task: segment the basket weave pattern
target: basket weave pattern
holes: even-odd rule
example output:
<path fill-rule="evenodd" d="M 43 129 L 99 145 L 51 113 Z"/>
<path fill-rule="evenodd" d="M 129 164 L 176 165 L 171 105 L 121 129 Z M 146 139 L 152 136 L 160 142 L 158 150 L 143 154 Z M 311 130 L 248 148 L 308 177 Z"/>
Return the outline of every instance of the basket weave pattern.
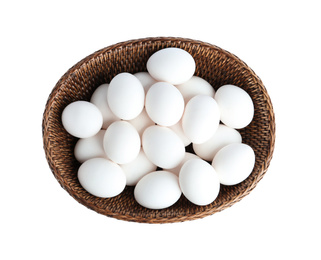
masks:
<path fill-rule="evenodd" d="M 267 171 L 273 154 L 275 139 L 275 122 L 272 104 L 269 96 L 261 80 L 246 64 L 234 55 L 216 46 L 199 41 L 183 38 L 163 37 L 133 40 L 116 44 L 100 50 L 88 56 L 69 69 L 59 80 L 48 98 L 43 117 L 42 129 L 44 150 L 50 169 L 60 184 L 76 201 L 101 214 L 123 220 L 150 223 L 168 223 L 199 219 L 213 214 L 233 205 L 251 192 Z M 179 47 L 190 53 L 194 57 L 196 64 L 196 75 L 203 78 L 209 82 L 215 90 L 225 84 L 233 84 L 239 86 L 249 93 L 254 103 L 255 112 L 253 120 L 250 125 L 240 131 L 244 142 L 253 148 L 256 156 L 255 166 L 251 175 L 244 181 L 238 185 L 230 186 L 221 185 L 220 194 L 214 202 L 206 206 L 197 206 L 191 203 L 183 196 L 171 207 L 160 210 L 150 210 L 139 205 L 135 200 L 133 194 L 133 187 L 128 187 L 118 196 L 106 199 L 96 197 L 83 190 L 77 178 L 77 173 L 79 165 L 74 156 L 74 147 L 78 139 L 68 134 L 64 129 L 61 122 L 61 115 L 64 108 L 73 101 L 82 100 L 89 101 L 92 94 L 97 87 L 104 83 L 109 83 L 112 78 L 119 73 L 124 72 L 134 73 L 146 70 L 146 62 L 151 55 L 158 50 L 167 47 Z"/>

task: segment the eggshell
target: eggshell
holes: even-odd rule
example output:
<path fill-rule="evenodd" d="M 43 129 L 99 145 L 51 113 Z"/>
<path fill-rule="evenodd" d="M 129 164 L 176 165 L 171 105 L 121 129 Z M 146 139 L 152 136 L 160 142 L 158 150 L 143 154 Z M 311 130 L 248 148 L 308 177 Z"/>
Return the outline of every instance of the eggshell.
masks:
<path fill-rule="evenodd" d="M 141 145 L 141 141 L 139 135 L 137 131 L 129 122 L 125 121 L 116 121 L 109 126 L 106 131 L 103 142 L 104 149 L 108 157 L 113 161 L 119 164 L 123 164 L 128 163 L 134 160 L 138 156 L 140 149 Z"/>
<path fill-rule="evenodd" d="M 108 88 L 107 99 L 110 108 L 113 113 L 118 117 L 125 120 L 130 120 L 136 117 L 142 112 L 144 105 L 145 94 L 144 89 L 140 81 L 133 75 L 127 72 L 123 72 L 116 75 L 111 81 Z"/>
<path fill-rule="evenodd" d="M 62 113 L 61 117 L 63 126 L 68 133 L 76 137 L 81 138 L 87 138 L 93 136 L 98 133 L 101 129 L 103 122 L 103 118 L 101 113 L 99 109 L 93 104 L 89 102 L 85 101 L 75 101 L 66 106 Z"/>
<path fill-rule="evenodd" d="M 107 100 L 107 96 L 108 88 L 109 84 L 106 83 L 99 86 L 93 93 L 91 97 L 90 102 L 97 106 L 102 114 L 103 118 L 103 123 L 102 128 L 105 129 L 113 122 L 119 120 L 119 119 L 110 109 Z"/>
<path fill-rule="evenodd" d="M 156 123 L 163 126 L 170 126 L 176 124 L 181 118 L 184 111 L 184 100 L 181 94 L 178 89 L 174 86 L 168 83 L 164 82 L 157 82 L 151 86 L 149 90 L 146 95 L 145 105 L 147 113 L 152 120 Z"/>
<path fill-rule="evenodd" d="M 185 151 L 185 155 L 183 159 L 179 164 L 179 165 L 174 168 L 168 169 L 164 169 L 171 172 L 178 176 L 179 176 L 179 174 L 180 170 L 184 163 L 191 159 L 195 159 L 198 158 L 198 159 L 200 158 L 196 155 L 192 153 L 186 152 Z"/>
<path fill-rule="evenodd" d="M 203 143 L 210 139 L 214 134 L 218 127 L 220 120 L 220 115 L 219 108 L 216 102 L 212 97 L 205 95 L 197 95 L 190 100 L 186 105 L 184 114 L 182 120 L 182 125 L 185 135 L 190 139 L 192 143 Z"/>
<path fill-rule="evenodd" d="M 172 130 L 180 137 L 183 142 L 185 146 L 185 147 L 191 144 L 191 142 L 187 136 L 186 136 L 182 127 L 182 120 L 179 121 L 179 122 L 174 125 L 169 127 Z"/>
<path fill-rule="evenodd" d="M 242 143 L 234 143 L 226 146 L 219 150 L 215 156 L 213 160 L 212 165 L 218 174 L 221 184 L 228 185 L 234 185 L 239 183 L 245 180 L 251 173 L 254 167 L 255 163 L 255 154 L 253 150 L 249 145 Z"/>
<path fill-rule="evenodd" d="M 86 191 L 95 196 L 104 198 L 108 198 L 116 196 L 121 193 L 124 189 L 126 185 L 126 179 L 125 175 L 120 166 L 113 162 L 109 160 L 102 158 L 94 158 L 86 161 L 79 167 L 78 172 L 78 178 L 81 185 Z"/>
<path fill-rule="evenodd" d="M 126 185 L 131 186 L 132 186 L 136 185 L 139 180 L 144 176 L 149 173 L 153 171 L 156 171 L 157 167 L 157 166 L 152 163 L 146 156 L 143 150 L 141 149 L 138 155 L 132 162 L 125 164 L 120 165 L 126 176 Z"/>
<path fill-rule="evenodd" d="M 131 120 L 127 121 L 129 122 L 135 127 L 138 132 L 140 136 L 141 137 L 145 129 L 150 126 L 155 125 L 154 121 L 151 120 L 147 113 L 145 107 L 142 112 L 135 118 Z"/>
<path fill-rule="evenodd" d="M 157 82 L 154 78 L 152 78 L 150 74 L 147 72 L 138 72 L 133 75 L 138 78 L 142 85 L 144 89 L 145 93 L 147 93 L 150 87 Z"/>
<path fill-rule="evenodd" d="M 214 157 L 218 150 L 219 150 L 225 146 L 232 143 L 241 143 L 242 139 L 241 135 L 238 131 L 233 128 L 231 128 L 222 124 L 220 124 L 212 137 L 207 141 L 203 143 L 199 144 L 193 144 L 193 149 L 196 154 L 203 159 L 208 161 L 212 161 Z"/>
<path fill-rule="evenodd" d="M 144 132 L 142 138 L 142 145 L 145 153 L 147 157 L 151 162 L 160 167 L 169 169 L 178 166 L 183 159 L 185 154 L 185 147 L 181 139 L 169 128 L 155 125 L 147 128 Z"/>
<path fill-rule="evenodd" d="M 252 121 L 254 114 L 254 107 L 253 102 L 251 98 L 248 93 L 241 88 L 234 85 L 224 85 L 219 88 L 215 94 L 215 99 L 219 106 L 221 115 L 220 118 L 223 123 L 228 126 L 236 129 L 240 129 L 246 127 Z"/>
<path fill-rule="evenodd" d="M 75 146 L 74 151 L 75 158 L 81 163 L 82 163 L 89 159 L 96 158 L 106 158 L 107 160 L 107 156 L 104 150 L 103 145 L 103 141 L 106 130 L 100 130 L 97 134 L 91 137 L 87 138 L 82 138 L 78 140 Z"/>
<path fill-rule="evenodd" d="M 162 49 L 154 53 L 148 60 L 146 65 L 149 73 L 154 78 L 158 81 L 162 81 L 170 83 L 174 85 L 183 83 L 189 80 L 194 74 L 196 65 L 194 60 L 192 56 L 188 52 L 184 50 L 179 48 L 172 47 L 168 48 Z"/>
<path fill-rule="evenodd" d="M 215 91 L 213 87 L 205 80 L 204 79 L 197 76 L 193 76 L 191 79 L 184 83 L 176 86 L 183 96 L 184 98 L 185 103 L 186 103 L 193 97 L 200 94 L 207 95 L 211 97 L 214 97 Z"/>
<path fill-rule="evenodd" d="M 151 209 L 161 209 L 166 208 L 171 206 L 178 201 L 181 195 L 181 191 L 179 186 L 178 177 L 174 174 L 170 172 L 166 171 L 155 171 L 146 175 L 139 181 L 135 187 L 134 192 L 134 196 L 137 202 L 142 206 Z"/>
<path fill-rule="evenodd" d="M 180 171 L 179 176 L 179 182 L 182 192 L 187 199 L 196 205 L 203 206 L 207 205 L 211 203 L 215 200 L 219 193 L 220 188 L 220 184 L 218 176 L 214 169 L 210 164 L 205 161 L 201 159 L 190 159 L 183 165 Z"/>

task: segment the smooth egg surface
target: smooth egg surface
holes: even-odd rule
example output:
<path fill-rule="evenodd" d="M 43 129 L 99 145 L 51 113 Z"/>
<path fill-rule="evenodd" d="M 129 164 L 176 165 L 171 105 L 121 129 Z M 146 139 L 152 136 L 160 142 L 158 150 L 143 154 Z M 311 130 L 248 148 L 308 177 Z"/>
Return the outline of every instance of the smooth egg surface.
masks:
<path fill-rule="evenodd" d="M 182 125 L 182 120 L 179 121 L 179 122 L 174 125 L 170 126 L 169 128 L 175 132 L 181 139 L 183 142 L 185 146 L 185 147 L 191 144 L 191 142 L 184 132 Z"/>
<path fill-rule="evenodd" d="M 207 161 L 212 161 L 215 155 L 220 149 L 229 144 L 234 143 L 241 143 L 242 139 L 241 135 L 236 129 L 220 124 L 212 137 L 207 141 L 203 143 L 199 144 L 193 144 L 193 149 L 196 154 L 203 159 Z"/>
<path fill-rule="evenodd" d="M 184 110 L 184 101 L 183 97 L 179 91 L 176 87 L 168 83 L 164 82 L 157 82 L 151 86 L 146 95 L 145 105 L 147 113 L 152 120 L 156 123 L 163 126 L 170 126 L 176 124 L 181 118 L 183 114 Z"/>
<path fill-rule="evenodd" d="M 177 202 L 181 195 L 181 191 L 179 186 L 178 177 L 174 174 L 170 172 L 166 171 L 155 171 L 146 175 L 139 181 L 135 187 L 134 192 L 134 196 L 137 202 L 141 205 L 147 208 L 152 209 L 161 209 L 166 208 L 172 206 L 176 202 Z"/>
<path fill-rule="evenodd" d="M 200 94 L 207 95 L 211 97 L 214 97 L 215 91 L 213 87 L 205 80 L 197 76 L 193 76 L 191 79 L 184 83 L 180 85 L 176 85 L 176 86 L 183 96 L 184 98 L 185 103 L 186 103 L 193 97 Z"/>
<path fill-rule="evenodd" d="M 174 168 L 168 169 L 164 169 L 171 172 L 178 176 L 179 176 L 179 173 L 184 163 L 191 159 L 196 159 L 196 158 L 200 159 L 199 158 L 198 156 L 194 154 L 189 152 L 185 152 L 185 155 L 183 159 L 179 164 L 179 165 Z"/>
<path fill-rule="evenodd" d="M 129 122 L 125 121 L 116 121 L 109 126 L 106 131 L 104 137 L 103 143 L 104 149 L 108 157 L 109 158 L 116 163 L 121 164 L 128 163 L 132 161 L 138 156 L 141 146 L 141 140 L 139 135 L 137 131 Z"/>
<path fill-rule="evenodd" d="M 144 89 L 145 93 L 146 94 L 151 86 L 157 82 L 154 78 L 152 78 L 150 74 L 147 72 L 138 72 L 133 75 L 138 78 L 142 85 Z"/>
<path fill-rule="evenodd" d="M 103 117 L 99 109 L 93 104 L 89 102 L 85 101 L 75 101 L 66 106 L 62 113 L 61 117 L 63 126 L 68 133 L 76 137 L 81 138 L 87 138 L 93 136 L 98 133 L 101 129 L 103 122 Z"/>
<path fill-rule="evenodd" d="M 109 84 L 106 83 L 99 86 L 94 92 L 91 97 L 90 102 L 97 106 L 101 112 L 103 117 L 103 124 L 102 128 L 107 129 L 108 126 L 113 122 L 117 120 L 121 120 L 110 110 L 107 100 L 107 95 Z"/>
<path fill-rule="evenodd" d="M 97 134 L 91 137 L 87 138 L 82 138 L 78 140 L 75 146 L 74 151 L 75 158 L 81 163 L 82 163 L 89 159 L 96 158 L 108 158 L 103 147 L 103 141 L 106 130 L 100 130 Z"/>
<path fill-rule="evenodd" d="M 180 171 L 179 176 L 179 183 L 182 191 L 184 195 L 188 200 L 197 205 L 202 206 L 207 205 L 211 203 L 215 200 L 219 193 L 220 187 L 220 182 L 217 174 L 212 166 L 204 160 L 198 158 L 196 159 L 191 159 L 184 163 Z"/>
<path fill-rule="evenodd" d="M 158 166 L 162 168 L 168 169 L 176 167 L 183 160 L 185 153 L 185 148 L 184 144 L 180 138 L 175 132 L 170 129 L 166 127 L 154 125 L 149 127 L 144 131 L 142 139 L 142 145 L 145 153 L 148 159 L 153 163 Z"/>
<path fill-rule="evenodd" d="M 124 189 L 126 185 L 126 177 L 123 171 L 120 166 L 113 162 L 107 159 L 101 158 L 94 158 L 86 161 L 79 167 L 78 172 L 78 178 L 80 183 L 83 188 L 91 194 L 98 197 L 107 198 L 116 196 L 120 194 Z"/>
<path fill-rule="evenodd" d="M 220 119 L 220 111 L 218 106 L 216 102 L 212 97 L 205 95 L 197 95 L 190 100 L 186 105 L 184 114 L 182 120 L 182 126 L 185 134 L 189 140 L 193 143 L 203 143 L 210 139 L 213 136 L 219 125 Z"/>
<path fill-rule="evenodd" d="M 147 69 L 151 76 L 158 81 L 162 81 L 170 83 L 174 85 L 181 84 L 189 80 L 194 74 L 196 65 L 194 60 L 192 56 L 188 52 L 184 50 L 179 48 L 172 47 L 159 50 L 151 55 L 147 62 Z"/>
<path fill-rule="evenodd" d="M 132 161 L 126 164 L 124 164 L 120 165 L 124 172 L 126 176 L 126 185 L 132 186 L 136 185 L 139 180 L 145 175 L 151 172 L 156 171 L 157 167 L 157 166 L 152 163 L 146 156 L 143 150 L 144 149 L 141 149 L 137 157 Z"/>
<path fill-rule="evenodd" d="M 249 145 L 242 143 L 234 143 L 226 146 L 219 150 L 215 156 L 213 160 L 212 165 L 218 174 L 221 184 L 228 185 L 235 185 L 245 180 L 251 173 L 254 167 L 255 163 L 255 154 L 253 150 Z"/>
<path fill-rule="evenodd" d="M 135 118 L 131 120 L 127 121 L 129 122 L 135 127 L 138 132 L 140 136 L 141 137 L 146 128 L 150 126 L 155 125 L 154 121 L 152 121 L 147 113 L 145 107 L 142 112 Z"/>
<path fill-rule="evenodd" d="M 138 78 L 131 74 L 126 72 L 124 72 L 116 75 L 111 81 L 108 88 L 107 98 L 108 104 L 112 112 L 118 117 L 124 120 L 130 120 L 136 117 L 142 112 L 144 105 L 145 94 L 144 89 L 141 83 Z"/>
<path fill-rule="evenodd" d="M 224 124 L 228 126 L 236 129 L 240 129 L 246 127 L 252 121 L 254 114 L 254 107 L 252 99 L 246 91 L 239 87 L 234 85 L 224 85 L 219 88 L 216 92 L 214 97 L 220 108 L 220 119 Z"/>

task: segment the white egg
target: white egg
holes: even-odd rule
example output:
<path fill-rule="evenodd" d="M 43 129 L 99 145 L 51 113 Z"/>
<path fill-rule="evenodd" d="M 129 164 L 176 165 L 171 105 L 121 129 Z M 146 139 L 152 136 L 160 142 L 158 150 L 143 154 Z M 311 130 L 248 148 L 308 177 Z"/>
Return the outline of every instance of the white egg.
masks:
<path fill-rule="evenodd" d="M 126 179 L 125 175 L 120 166 L 113 162 L 109 160 L 102 158 L 94 158 L 86 161 L 79 167 L 78 172 L 78 178 L 81 185 L 86 191 L 95 196 L 104 198 L 108 198 L 116 196 L 120 194 L 124 189 L 126 185 Z"/>
<path fill-rule="evenodd" d="M 146 156 L 143 150 L 141 149 L 138 155 L 132 162 L 125 164 L 120 165 L 124 172 L 126 176 L 126 184 L 130 186 L 132 186 L 136 185 L 139 180 L 144 176 L 149 173 L 153 171 L 156 171 L 157 167 L 157 166 L 152 163 Z"/>
<path fill-rule="evenodd" d="M 91 137 L 87 138 L 82 138 L 78 140 L 75 146 L 74 151 L 75 158 L 81 163 L 82 163 L 89 159 L 96 158 L 108 158 L 104 150 L 103 145 L 103 141 L 106 130 L 100 130 L 97 134 Z"/>
<path fill-rule="evenodd" d="M 187 199 L 193 203 L 200 206 L 204 206 L 209 204 L 213 202 L 217 197 L 219 193 L 220 188 L 220 184 L 218 176 L 214 169 L 210 164 L 205 161 L 201 159 L 190 159 L 183 165 L 180 171 L 179 176 L 179 182 L 182 192 Z"/>
<path fill-rule="evenodd" d="M 154 53 L 148 60 L 146 65 L 149 73 L 154 78 L 158 81 L 162 81 L 170 83 L 174 85 L 183 83 L 189 80 L 194 74 L 196 65 L 194 60 L 192 56 L 186 51 L 182 49 L 172 47 L 168 48 L 162 49 Z"/>
<path fill-rule="evenodd" d="M 127 121 L 129 122 L 135 127 L 138 132 L 140 136 L 141 137 L 145 129 L 150 126 L 155 125 L 154 121 L 151 120 L 147 113 L 145 107 L 142 112 L 135 118 L 131 120 Z"/>
<path fill-rule="evenodd" d="M 170 126 L 169 128 L 175 132 L 181 139 L 183 142 L 185 146 L 185 147 L 189 145 L 190 143 L 191 145 L 191 142 L 184 132 L 183 128 L 182 127 L 182 120 L 179 121 L 179 122 L 174 125 Z"/>
<path fill-rule="evenodd" d="M 154 78 L 152 78 L 150 74 L 147 72 L 138 72 L 133 75 L 138 78 L 142 85 L 145 91 L 145 93 L 147 93 L 150 87 L 157 82 Z"/>
<path fill-rule="evenodd" d="M 240 129 L 246 127 L 252 121 L 254 114 L 254 107 L 253 102 L 251 98 L 248 93 L 241 88 L 237 86 L 231 85 L 224 85 L 217 90 L 215 94 L 215 99 L 218 104 L 220 108 L 221 116 L 221 120 L 224 124 L 228 126 L 236 129 Z"/>
<path fill-rule="evenodd" d="M 127 72 L 123 72 L 116 75 L 111 81 L 108 88 L 107 99 L 110 108 L 113 113 L 118 117 L 125 120 L 130 120 L 136 117 L 142 112 L 144 105 L 145 94 L 144 89 L 140 81 L 133 75 Z"/>
<path fill-rule="evenodd" d="M 196 155 L 192 153 L 186 152 L 185 151 L 185 155 L 183 159 L 180 163 L 179 165 L 174 168 L 168 169 L 164 169 L 171 172 L 178 176 L 179 176 L 179 174 L 180 170 L 184 163 L 191 159 L 195 159 L 198 158 L 198 159 L 200 158 Z"/>
<path fill-rule="evenodd" d="M 241 135 L 238 131 L 233 128 L 231 128 L 222 124 L 220 124 L 212 137 L 207 141 L 203 143 L 199 144 L 193 144 L 193 149 L 196 154 L 203 159 L 208 161 L 212 161 L 214 157 L 218 150 L 219 150 L 225 146 L 232 143 L 241 143 L 242 139 Z"/>
<path fill-rule="evenodd" d="M 178 177 L 174 174 L 170 172 L 164 171 L 155 171 L 146 175 L 139 181 L 135 187 L 134 192 L 134 196 L 137 202 L 142 206 L 151 209 L 161 209 L 166 208 L 171 206 L 178 201 L 181 195 L 181 191 L 179 186 Z"/>
<path fill-rule="evenodd" d="M 200 94 L 207 95 L 211 97 L 214 97 L 215 91 L 213 87 L 205 80 L 204 79 L 197 76 L 193 76 L 191 79 L 184 83 L 176 86 L 183 96 L 184 98 L 185 103 L 186 103 L 193 97 Z"/>
<path fill-rule="evenodd" d="M 108 158 L 109 158 L 116 163 L 121 164 L 128 163 L 132 161 L 138 156 L 141 146 L 141 141 L 139 135 L 137 131 L 129 122 L 123 121 L 116 121 L 109 126 L 106 131 L 103 142 L 104 149 Z"/>
<path fill-rule="evenodd" d="M 174 86 L 168 83 L 164 82 L 157 82 L 151 86 L 149 90 L 146 95 L 145 105 L 147 113 L 152 120 L 156 123 L 163 126 L 170 126 L 176 124 L 181 118 L 184 111 L 184 100 L 181 94 L 178 89 Z"/>
<path fill-rule="evenodd" d="M 145 153 L 147 157 L 151 162 L 160 167 L 169 169 L 178 166 L 183 159 L 185 154 L 185 147 L 182 141 L 175 132 L 170 129 L 166 127 L 158 126 L 154 125 L 147 128 L 144 132 L 142 138 L 142 145 Z"/>
<path fill-rule="evenodd" d="M 90 102 L 97 106 L 101 112 L 103 117 L 103 126 L 101 126 L 105 129 L 113 122 L 120 119 L 110 110 L 107 100 L 107 93 L 109 84 L 106 83 L 99 86 L 93 93 L 91 97 Z"/>
<path fill-rule="evenodd" d="M 192 143 L 201 143 L 205 142 L 211 138 L 214 134 L 218 127 L 220 120 L 220 115 L 219 108 L 216 102 L 212 97 L 205 95 L 197 95 L 190 100 L 187 104 L 185 110 L 182 120 L 182 125 L 185 135 L 190 139 Z"/>
<path fill-rule="evenodd" d="M 239 183 L 245 180 L 251 173 L 254 167 L 255 163 L 255 154 L 253 150 L 249 145 L 242 143 L 234 143 L 226 146 L 219 150 L 215 156 L 213 160 L 212 165 L 218 174 L 221 183 L 225 185 L 234 185 Z"/>
<path fill-rule="evenodd" d="M 103 122 L 103 118 L 101 113 L 99 109 L 93 104 L 89 102 L 85 101 L 75 101 L 66 106 L 62 113 L 62 118 L 61 116 L 63 126 L 68 133 L 76 137 L 81 138 L 87 138 L 93 136 L 98 133 L 101 129 Z"/>

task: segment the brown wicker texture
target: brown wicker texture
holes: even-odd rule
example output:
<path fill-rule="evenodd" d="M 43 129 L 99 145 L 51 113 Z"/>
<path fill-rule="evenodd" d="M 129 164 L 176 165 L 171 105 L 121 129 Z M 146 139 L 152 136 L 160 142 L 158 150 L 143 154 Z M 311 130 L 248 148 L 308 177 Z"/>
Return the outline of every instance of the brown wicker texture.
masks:
<path fill-rule="evenodd" d="M 76 200 L 87 207 L 101 214 L 122 220 L 149 223 L 168 223 L 199 219 L 213 214 L 233 205 L 251 192 L 267 171 L 273 153 L 275 140 L 275 122 L 272 104 L 269 96 L 263 84 L 257 75 L 242 61 L 234 55 L 216 46 L 196 40 L 172 37 L 154 37 L 127 41 L 104 48 L 88 56 L 69 69 L 56 84 L 49 97 L 44 112 L 42 129 L 44 150 L 51 170 L 55 177 L 63 188 Z M 246 90 L 254 101 L 255 111 L 254 118 L 251 124 L 240 131 L 244 142 L 248 144 L 254 149 L 256 156 L 255 166 L 251 175 L 243 182 L 234 186 L 226 186 L 222 185 L 219 195 L 214 202 L 206 206 L 197 206 L 191 203 L 182 195 L 178 202 L 169 208 L 158 210 L 151 210 L 140 206 L 135 200 L 133 194 L 133 187 L 128 187 L 118 196 L 107 199 L 98 198 L 86 192 L 80 185 L 77 178 L 77 170 L 80 165 L 76 160 L 73 154 L 73 150 L 77 139 L 68 134 L 64 129 L 61 122 L 61 115 L 64 108 L 70 103 L 77 100 L 89 100 L 94 90 L 103 83 L 109 82 L 117 74 L 121 72 L 135 73 L 141 71 L 146 71 L 146 61 L 155 51 L 167 47 L 179 47 L 190 53 L 196 61 L 196 75 L 205 79 L 216 89 L 225 84 L 234 84 Z"/>

